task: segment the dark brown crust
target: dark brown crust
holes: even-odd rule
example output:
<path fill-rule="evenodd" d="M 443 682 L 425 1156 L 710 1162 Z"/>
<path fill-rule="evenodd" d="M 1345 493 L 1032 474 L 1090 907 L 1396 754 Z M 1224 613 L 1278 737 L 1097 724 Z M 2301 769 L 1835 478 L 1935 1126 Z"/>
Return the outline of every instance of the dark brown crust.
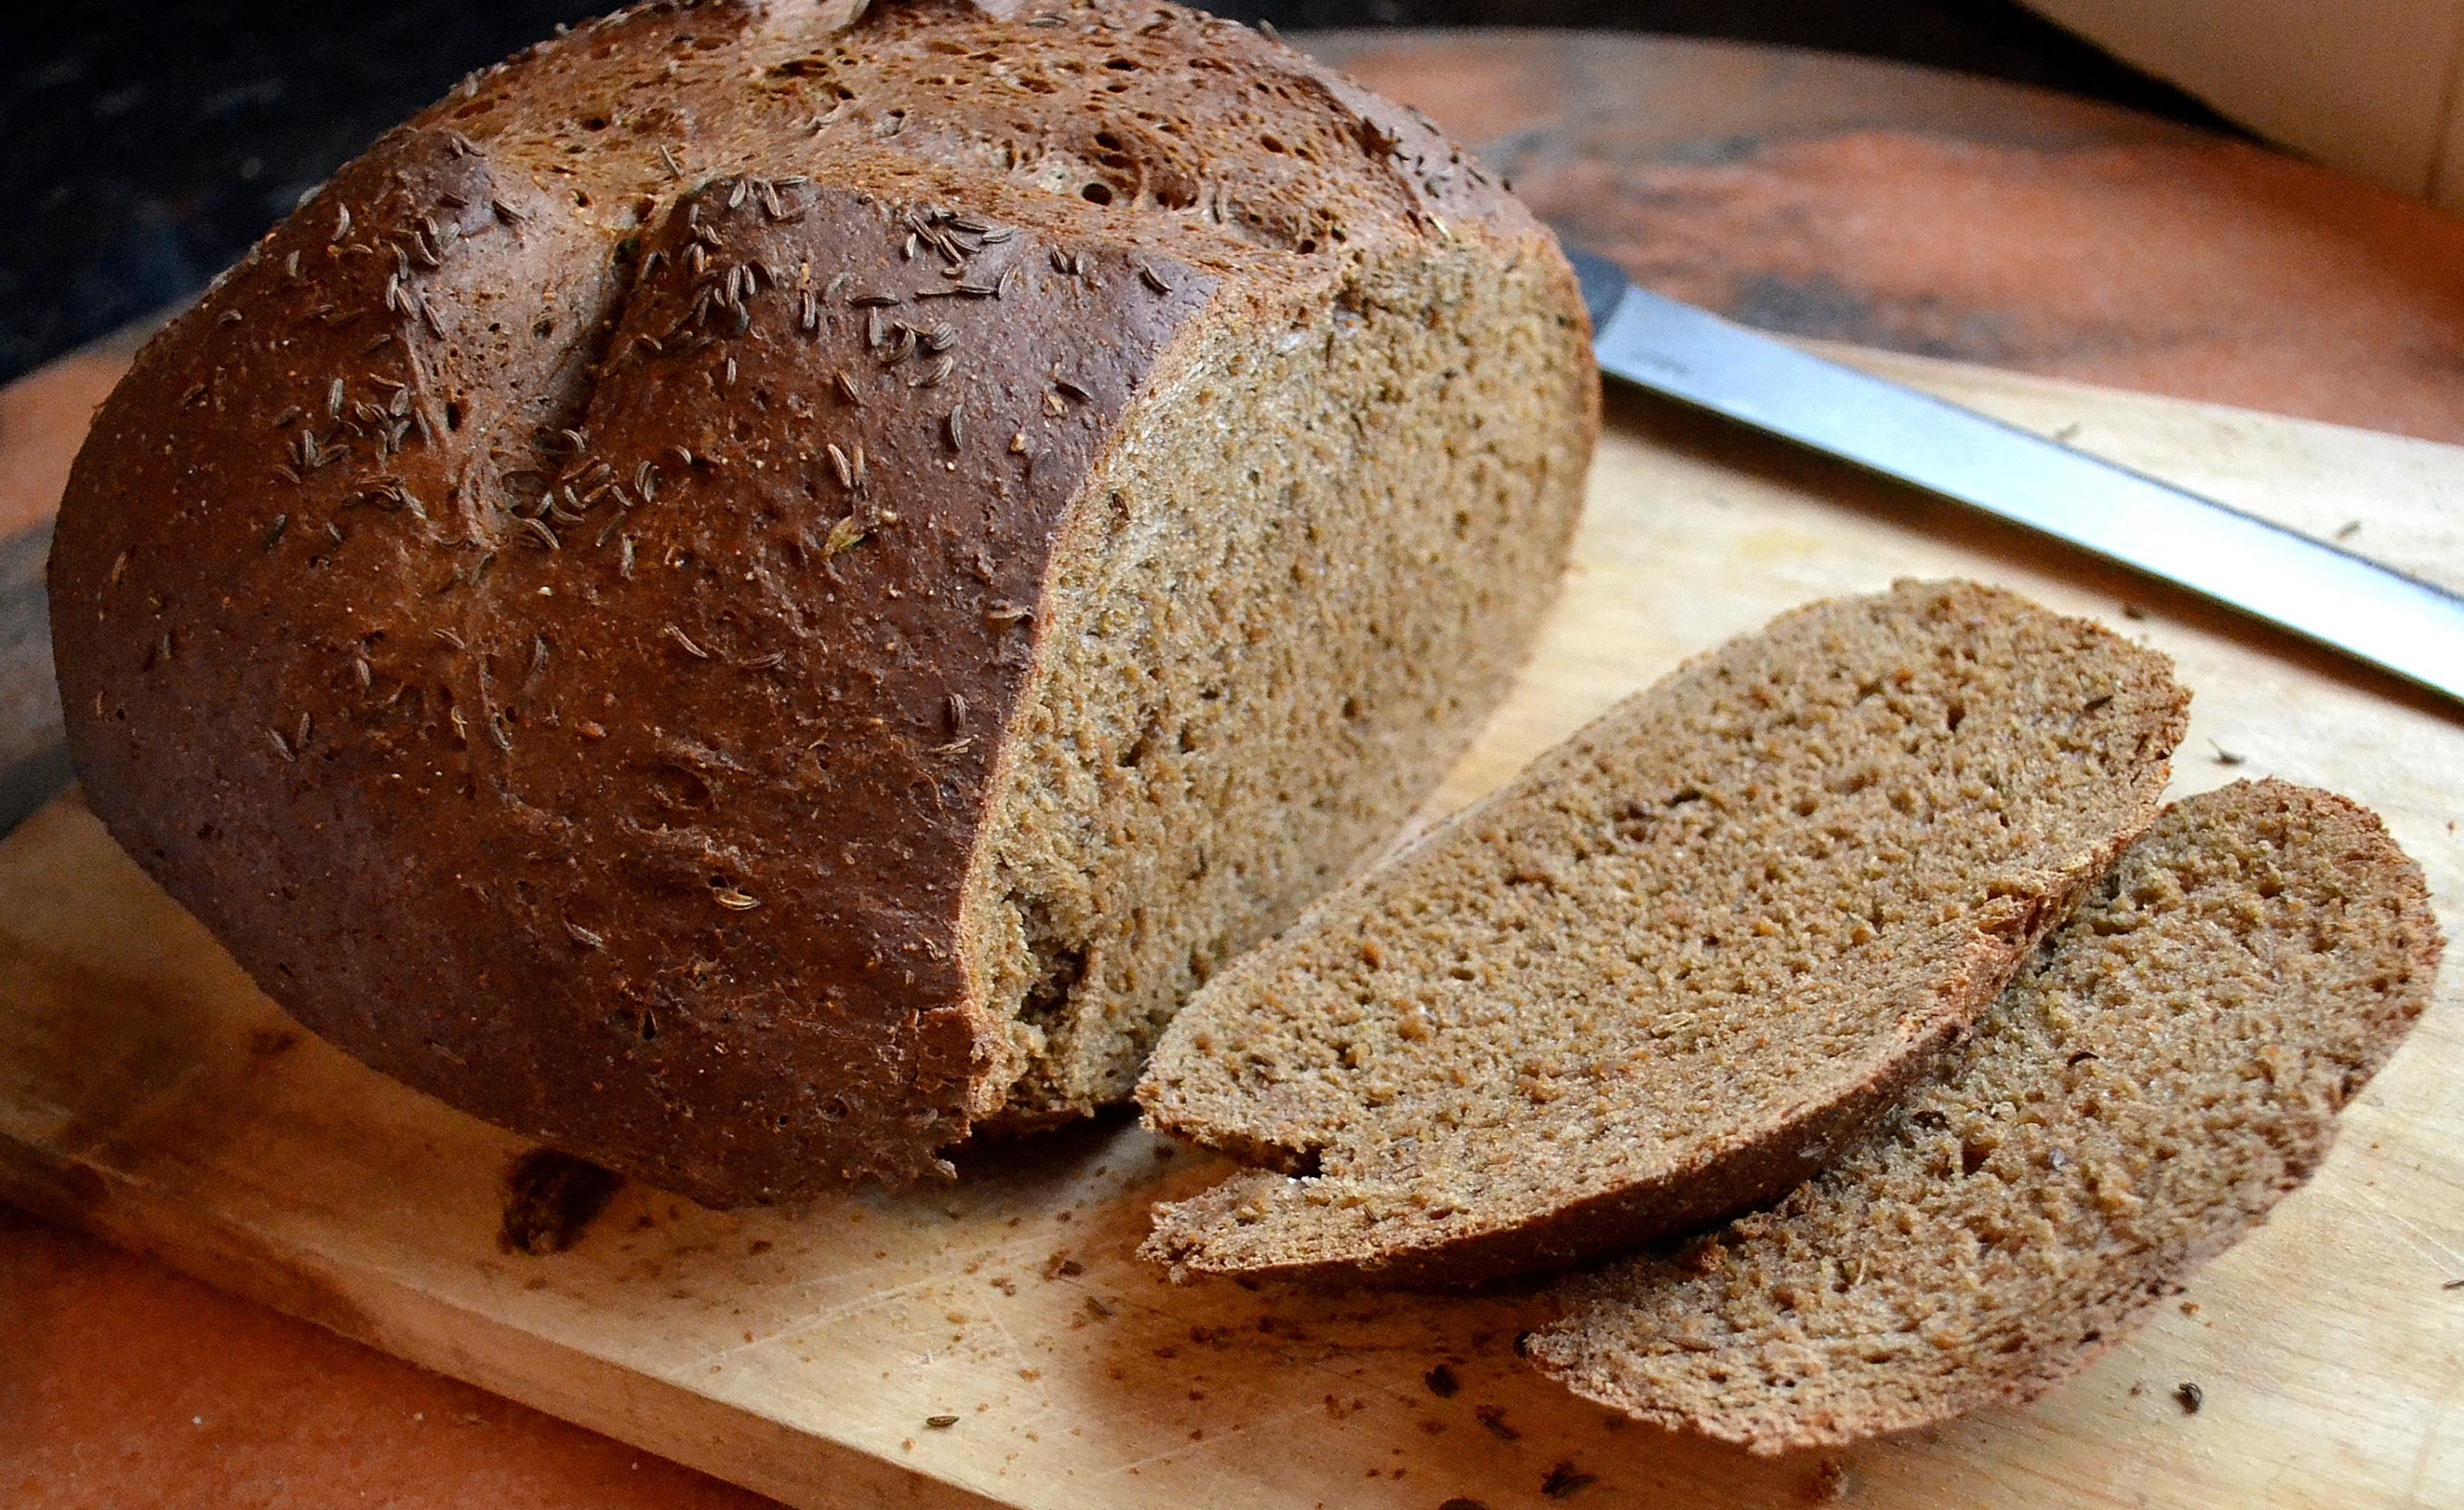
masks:
<path fill-rule="evenodd" d="M 1200 56 L 1186 110 L 1265 107 L 1360 154 L 1329 177 L 1359 244 L 1453 233 L 1437 215 L 1523 237 L 1532 223 L 1486 182 L 1418 183 L 1394 160 L 1445 145 L 1253 33 L 1170 9 L 1077 7 L 1016 22 L 944 2 L 882 7 L 843 41 L 829 7 L 647 7 L 580 30 L 478 77 L 352 164 L 149 347 L 98 417 L 65 497 L 50 581 L 71 749 L 93 806 L 120 840 L 294 1016 L 366 1061 L 477 1115 L 715 1205 L 799 1197 L 838 1177 L 926 1175 L 999 1094 L 996 1038 L 957 948 L 963 885 L 1012 714 L 1036 666 L 1039 601 L 1072 503 L 1139 402 L 1200 321 L 1270 318 L 1331 296 L 1341 260 L 1305 257 L 1310 183 L 1246 142 L 1153 142 L 1109 212 L 984 167 L 1001 131 L 1085 135 L 1111 118 L 1078 109 L 1098 85 L 976 108 L 960 77 L 916 77 L 935 46 L 1066 55 L 1083 67 Z M 936 208 L 1009 235 L 974 252 L 958 293 L 929 248 Z M 1217 167 L 1217 220 L 1155 197 L 1173 153 Z M 931 335 L 871 343 L 872 293 Z M 944 133 L 928 107 L 979 112 Z"/>

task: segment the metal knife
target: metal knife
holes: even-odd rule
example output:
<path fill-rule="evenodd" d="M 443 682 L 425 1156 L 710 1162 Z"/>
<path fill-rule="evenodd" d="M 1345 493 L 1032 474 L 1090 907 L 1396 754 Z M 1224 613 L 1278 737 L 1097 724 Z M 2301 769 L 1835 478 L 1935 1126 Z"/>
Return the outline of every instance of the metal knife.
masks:
<path fill-rule="evenodd" d="M 2071 543 L 2464 702 L 2464 598 L 2193 492 L 1895 383 L 1825 361 L 1681 302 L 1634 286 L 1606 258 L 1569 247 L 1595 329 L 1595 352 L 1602 372 Z"/>

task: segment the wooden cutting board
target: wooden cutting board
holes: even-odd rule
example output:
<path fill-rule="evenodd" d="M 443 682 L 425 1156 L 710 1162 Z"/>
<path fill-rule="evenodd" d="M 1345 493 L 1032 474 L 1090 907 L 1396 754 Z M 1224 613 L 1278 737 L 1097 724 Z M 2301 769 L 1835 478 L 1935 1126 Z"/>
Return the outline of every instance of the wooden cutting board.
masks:
<path fill-rule="evenodd" d="M 1766 1460 L 1622 1422 L 1560 1391 L 1514 1357 L 1513 1338 L 1546 1313 L 1537 1294 L 1437 1299 L 1168 1282 L 1131 1257 L 1152 1200 L 1185 1194 L 1221 1172 L 1211 1156 L 1171 1152 L 1123 1120 L 965 1158 L 957 1184 L 901 1195 L 859 1193 L 801 1214 L 713 1215 L 644 1187 L 625 1187 L 565 1252 L 536 1258 L 498 1248 L 505 1174 L 521 1143 L 382 1079 L 296 1030 L 67 798 L 0 843 L 0 1194 L 370 1343 L 803 1506 L 984 1503 L 1058 1507 L 1541 1505 L 1551 1481 L 1577 1505 L 1766 1506 L 1833 1493 L 1876 1505 L 2464 1504 L 2464 970 L 2357 1105 L 2321 1175 L 2138 1335 L 2042 1403 L 1834 1455 Z M 1965 573 L 2109 622 L 2172 654 L 2198 699 L 2174 782 L 2181 793 L 2261 774 L 2337 788 L 2377 808 L 2429 873 L 2449 933 L 2464 933 L 2464 723 L 2401 688 L 2013 532 L 1641 400 L 1615 398 L 1566 599 L 1528 676 L 1435 805 L 1454 806 L 1677 660 L 1812 596 L 1879 587 L 1897 575 Z M 2464 449 L 1867 353 L 1865 363 L 2464 586 Z M 2205 1394 L 2194 1416 L 2174 1396 L 2188 1381 Z"/>

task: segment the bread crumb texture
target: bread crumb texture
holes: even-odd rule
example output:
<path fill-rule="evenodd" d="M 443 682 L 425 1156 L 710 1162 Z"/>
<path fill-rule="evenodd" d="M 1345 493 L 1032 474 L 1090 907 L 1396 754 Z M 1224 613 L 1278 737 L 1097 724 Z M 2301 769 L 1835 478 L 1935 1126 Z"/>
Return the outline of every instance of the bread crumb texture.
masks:
<path fill-rule="evenodd" d="M 2422 876 L 2372 815 L 2341 798 L 2269 780 L 2197 795 L 2169 809 L 1982 1018 L 1960 1068 L 1894 1110 L 1872 1137 L 1783 1201 L 1669 1255 L 1636 1258 L 1567 1283 L 1568 1317 L 1534 1339 L 1530 1356 L 1577 1393 L 1644 1419 L 1777 1453 L 1910 1429 L 1986 1405 L 2024 1404 L 2115 1342 L 2197 1266 L 2252 1228 L 2321 1161 L 2343 1107 L 2388 1056 L 2429 1001 L 2441 946 Z"/>
<path fill-rule="evenodd" d="M 1564 1261 L 1719 1217 L 1795 1186 L 1934 1065 L 2088 884 L 2152 821 L 2188 707 L 2165 659 L 2095 626 L 1975 584 L 1904 582 L 1884 593 L 1809 605 L 1695 661 L 1616 709 L 1399 859 L 1322 904 L 1289 933 L 1219 975 L 1167 1032 L 1139 1093 L 1155 1127 L 1263 1164 L 1158 1214 L 1147 1255 L 1186 1269 L 1413 1282 L 1467 1280 Z"/>

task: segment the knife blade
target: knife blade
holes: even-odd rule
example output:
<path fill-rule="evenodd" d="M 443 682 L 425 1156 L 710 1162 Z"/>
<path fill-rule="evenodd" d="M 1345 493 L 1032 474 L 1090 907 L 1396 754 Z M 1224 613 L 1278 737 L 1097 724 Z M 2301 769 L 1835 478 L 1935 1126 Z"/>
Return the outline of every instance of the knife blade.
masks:
<path fill-rule="evenodd" d="M 2464 598 L 2214 500 L 1923 393 L 1824 360 L 1677 300 L 1639 288 L 1603 257 L 1568 247 L 1594 323 L 1595 359 L 1607 374 L 2055 537 L 2273 624 L 2464 703 Z"/>

